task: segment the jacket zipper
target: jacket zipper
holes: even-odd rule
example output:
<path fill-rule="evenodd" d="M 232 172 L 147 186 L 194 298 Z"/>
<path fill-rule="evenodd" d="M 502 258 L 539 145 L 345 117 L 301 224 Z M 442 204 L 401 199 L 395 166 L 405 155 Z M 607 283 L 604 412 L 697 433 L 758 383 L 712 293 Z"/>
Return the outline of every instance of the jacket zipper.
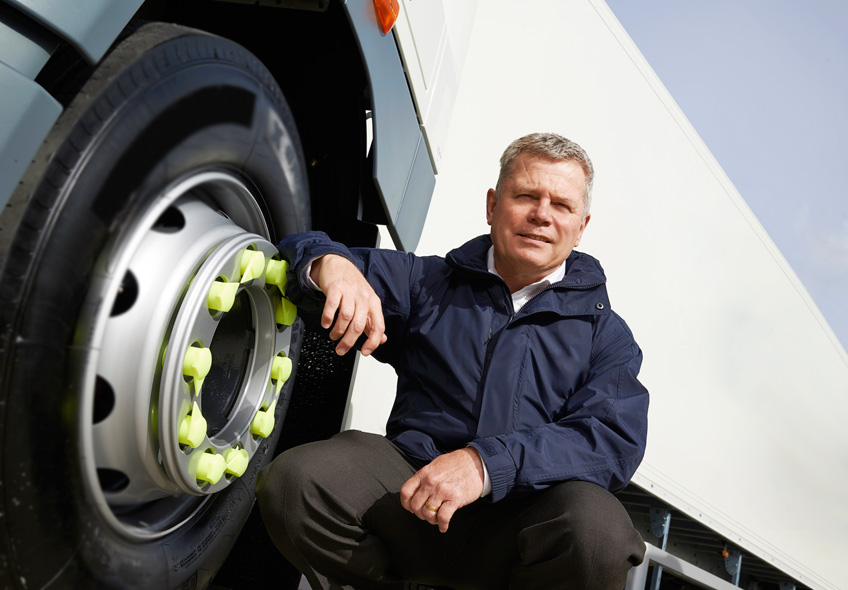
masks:
<path fill-rule="evenodd" d="M 492 323 L 490 325 L 488 337 L 485 343 L 486 348 L 483 367 L 478 387 L 477 397 L 480 404 L 478 416 L 479 421 L 479 414 L 482 410 L 482 398 L 494 349 L 501 333 L 508 327 L 516 315 L 511 300 L 511 295 L 506 287 L 505 283 L 501 280 L 500 290 L 506 293 L 505 308 L 508 316 L 504 325 L 495 334 Z M 493 323 L 495 318 L 497 316 L 493 316 Z"/>
<path fill-rule="evenodd" d="M 477 398 L 480 404 L 477 412 L 478 428 L 483 406 L 483 394 L 488 377 L 488 372 L 497 342 L 500 336 L 509 326 L 520 313 L 515 312 L 511 296 L 505 284 L 501 281 L 502 290 L 506 293 L 506 298 L 505 302 L 507 306 L 508 316 L 507 320 L 497 333 L 494 332 L 491 323 L 488 337 L 485 343 L 486 351 L 481 377 L 478 387 Z M 569 286 L 556 283 L 548 286 L 531 298 L 522 308 L 523 309 L 544 292 L 557 288 L 568 290 L 581 291 L 593 289 L 604 284 L 604 282 L 599 282 L 588 285 L 579 285 Z"/>

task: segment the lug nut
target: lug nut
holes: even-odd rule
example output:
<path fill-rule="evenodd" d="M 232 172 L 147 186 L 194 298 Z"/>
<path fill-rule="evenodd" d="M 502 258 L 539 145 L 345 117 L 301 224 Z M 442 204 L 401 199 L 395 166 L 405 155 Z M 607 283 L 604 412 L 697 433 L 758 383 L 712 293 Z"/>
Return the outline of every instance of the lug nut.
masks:
<path fill-rule="evenodd" d="M 247 249 L 243 253 L 240 262 L 240 270 L 242 275 L 241 282 L 244 283 L 257 278 L 261 276 L 265 268 L 265 258 L 263 252 Z"/>
<path fill-rule="evenodd" d="M 265 438 L 269 437 L 272 433 L 275 425 L 275 420 L 274 413 L 276 405 L 276 399 L 267 410 L 259 410 L 251 425 L 251 430 L 252 434 Z"/>
<path fill-rule="evenodd" d="M 180 424 L 178 432 L 178 439 L 181 444 L 189 446 L 191 448 L 197 448 L 203 441 L 206 435 L 207 427 L 207 423 L 202 414 L 196 402 L 194 402 L 190 413 L 183 418 Z"/>
<path fill-rule="evenodd" d="M 266 272 L 266 284 L 272 284 L 277 286 L 281 293 L 285 294 L 285 289 L 287 282 L 287 278 L 286 274 L 289 265 L 287 261 L 281 261 L 270 259 L 268 262 Z"/>
<path fill-rule="evenodd" d="M 271 375 L 272 383 L 275 387 L 275 395 L 279 396 L 281 390 L 284 384 L 289 378 L 292 372 L 292 360 L 282 355 L 275 356 L 272 364 Z"/>
<path fill-rule="evenodd" d="M 190 346 L 186 352 L 183 364 L 183 374 L 194 379 L 201 381 L 204 379 L 211 369 L 212 357 L 210 349 Z"/>
<path fill-rule="evenodd" d="M 278 355 L 274 357 L 272 364 L 271 375 L 272 379 L 282 383 L 288 380 L 292 372 L 292 361 L 287 357 Z"/>
<path fill-rule="evenodd" d="M 275 315 L 275 320 L 277 324 L 291 326 L 295 321 L 297 314 L 297 308 L 292 302 L 284 298 L 279 298 L 274 297 Z"/>
<path fill-rule="evenodd" d="M 227 451 L 224 456 L 226 464 L 226 473 L 233 475 L 236 477 L 241 477 L 246 470 L 250 459 L 247 450 L 243 449 L 232 448 Z"/>
<path fill-rule="evenodd" d="M 210 310 L 225 312 L 230 311 L 234 303 L 237 292 L 239 287 L 239 283 L 232 283 L 215 280 L 211 285 L 207 300 L 207 305 Z"/>
<path fill-rule="evenodd" d="M 202 454 L 199 460 L 196 473 L 196 479 L 207 482 L 213 485 L 217 483 L 223 475 L 226 468 L 226 460 L 220 455 L 206 452 Z"/>

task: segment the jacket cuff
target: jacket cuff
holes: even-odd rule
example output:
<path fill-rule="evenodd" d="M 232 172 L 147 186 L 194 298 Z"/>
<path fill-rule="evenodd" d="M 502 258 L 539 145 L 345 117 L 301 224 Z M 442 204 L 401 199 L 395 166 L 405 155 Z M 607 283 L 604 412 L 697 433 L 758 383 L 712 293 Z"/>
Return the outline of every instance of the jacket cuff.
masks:
<path fill-rule="evenodd" d="M 312 264 L 321 257 L 314 257 L 309 260 L 301 272 L 299 278 L 301 285 L 302 285 L 314 291 L 322 291 L 320 287 L 311 277 Z"/>
<path fill-rule="evenodd" d="M 287 273 L 287 284 L 285 296 L 296 304 L 300 308 L 308 313 L 320 314 L 324 303 L 324 295 L 319 291 L 312 290 L 309 285 L 303 283 L 302 279 L 306 266 L 317 258 L 327 254 L 335 254 L 345 257 L 362 270 L 361 264 L 357 263 L 349 249 L 341 243 L 334 242 L 323 232 L 316 231 L 286 236 L 277 246 L 281 256 L 290 263 Z"/>
<path fill-rule="evenodd" d="M 491 479 L 485 461 L 481 460 L 484 479 L 483 482 L 483 487 L 480 496 L 481 498 L 490 495 L 492 491 Z M 472 445 L 467 445 L 466 449 L 467 448 L 473 448 L 477 453 L 479 457 L 480 451 Z"/>
<path fill-rule="evenodd" d="M 491 501 L 498 501 L 504 498 L 514 486 L 517 470 L 513 460 L 506 446 L 495 437 L 485 437 L 473 441 L 468 445 L 473 447 L 480 453 L 491 482 Z"/>

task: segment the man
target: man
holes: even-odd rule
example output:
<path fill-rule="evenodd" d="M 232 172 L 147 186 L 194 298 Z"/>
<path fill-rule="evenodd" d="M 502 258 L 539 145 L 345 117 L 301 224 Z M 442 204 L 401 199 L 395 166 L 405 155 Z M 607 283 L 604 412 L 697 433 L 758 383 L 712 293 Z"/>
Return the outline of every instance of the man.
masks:
<path fill-rule="evenodd" d="M 393 365 L 398 375 L 397 395 L 385 437 L 351 431 L 285 452 L 261 473 L 258 489 L 260 508 L 275 544 L 306 576 L 313 588 L 403 588 L 403 581 L 461 589 L 622 589 L 628 569 L 642 561 L 645 546 L 612 493 L 626 486 L 644 454 L 649 394 L 637 380 L 642 355 L 625 323 L 610 308 L 599 263 L 575 250 L 588 223 L 593 166 L 581 146 L 555 134 L 533 134 L 514 141 L 503 154 L 498 184 L 486 194 L 486 210 L 492 234 L 474 239 L 442 258 L 368 249 L 348 249 L 317 232 L 289 237 L 280 243 L 281 254 L 291 262 L 289 294 L 304 312 L 317 312 L 343 355 L 362 339 L 361 352 Z"/>

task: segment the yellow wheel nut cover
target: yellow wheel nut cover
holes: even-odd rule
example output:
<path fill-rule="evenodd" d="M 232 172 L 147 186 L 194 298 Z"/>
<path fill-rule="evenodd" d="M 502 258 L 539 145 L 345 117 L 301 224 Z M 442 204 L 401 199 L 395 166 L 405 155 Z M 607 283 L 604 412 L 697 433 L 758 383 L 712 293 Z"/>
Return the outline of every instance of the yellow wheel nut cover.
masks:
<path fill-rule="evenodd" d="M 254 250 L 246 249 L 243 253 L 240 262 L 240 268 L 242 276 L 241 282 L 243 283 L 257 278 L 261 276 L 265 268 L 265 258 L 263 253 Z"/>
<path fill-rule="evenodd" d="M 271 378 L 280 382 L 284 382 L 288 380 L 292 372 L 292 367 L 293 367 L 291 359 L 283 356 L 275 356 L 272 365 Z"/>
<path fill-rule="evenodd" d="M 239 283 L 234 283 L 218 281 L 214 281 L 211 285 L 207 300 L 207 305 L 209 309 L 217 311 L 226 312 L 230 311 L 234 303 L 237 292 L 239 287 Z"/>
<path fill-rule="evenodd" d="M 275 423 L 273 408 L 268 410 L 260 410 L 255 417 L 251 425 L 251 430 L 252 434 L 265 438 L 269 437 L 272 433 L 274 429 Z"/>
<path fill-rule="evenodd" d="M 297 308 L 292 302 L 284 298 L 280 299 L 275 299 L 275 320 L 277 324 L 291 326 L 295 321 L 297 313 Z"/>
<path fill-rule="evenodd" d="M 226 472 L 237 477 L 241 477 L 246 470 L 249 463 L 249 455 L 246 449 L 242 449 L 232 448 L 227 451 L 224 456 L 226 464 Z"/>
<path fill-rule="evenodd" d="M 266 272 L 266 282 L 277 286 L 284 295 L 287 282 L 286 273 L 289 265 L 287 261 L 281 261 L 270 259 L 268 262 Z"/>
<path fill-rule="evenodd" d="M 226 468 L 226 460 L 220 455 L 206 452 L 201 455 L 197 468 L 196 478 L 214 485 L 220 480 L 224 473 Z"/>
<path fill-rule="evenodd" d="M 211 350 L 207 348 L 202 348 L 190 346 L 185 354 L 183 365 L 183 374 L 199 380 L 203 380 L 209 372 L 211 368 L 212 360 Z"/>
<path fill-rule="evenodd" d="M 192 448 L 197 448 L 203 441 L 206 435 L 207 427 L 207 423 L 202 414 L 196 402 L 194 402 L 191 413 L 185 416 L 181 421 L 178 434 L 178 438 L 179 442 Z"/>

